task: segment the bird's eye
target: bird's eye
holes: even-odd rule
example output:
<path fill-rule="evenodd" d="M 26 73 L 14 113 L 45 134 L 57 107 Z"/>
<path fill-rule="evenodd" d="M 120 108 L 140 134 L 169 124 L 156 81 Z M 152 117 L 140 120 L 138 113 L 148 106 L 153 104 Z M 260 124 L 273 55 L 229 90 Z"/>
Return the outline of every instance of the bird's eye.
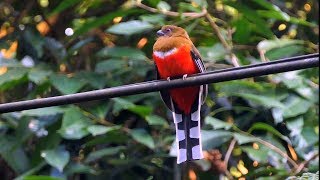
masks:
<path fill-rule="evenodd" d="M 164 30 L 167 32 L 167 33 L 172 31 L 170 30 L 172 29 L 168 28 Z"/>

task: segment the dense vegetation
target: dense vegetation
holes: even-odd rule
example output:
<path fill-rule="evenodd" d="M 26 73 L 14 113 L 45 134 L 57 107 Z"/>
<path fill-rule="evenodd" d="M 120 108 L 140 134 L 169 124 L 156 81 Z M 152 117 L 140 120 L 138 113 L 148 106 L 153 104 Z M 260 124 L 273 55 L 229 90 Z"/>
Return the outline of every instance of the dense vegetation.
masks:
<path fill-rule="evenodd" d="M 57 107 L 53 107 L 0 114 L 0 179 L 26 179 L 30 180 L 45 179 L 172 179 L 187 178 L 216 179 L 222 177 L 248 179 L 284 179 L 290 176 L 315 177 L 318 170 L 319 128 L 319 68 L 304 70 L 234 81 L 212 84 L 209 88 L 209 95 L 203 108 L 203 145 L 206 151 L 204 160 L 197 161 L 183 167 L 177 166 L 174 154 L 174 131 L 171 115 L 165 107 L 157 93 L 150 93 Z M 270 1 L 262 0 L 219 0 L 215 1 L 195 0 L 172 0 L 168 1 L 150 0 L 139 1 L 91 0 L 62 0 L 58 1 L 38 0 L 23 1 L 15 0 L 2 0 L 0 6 L 0 103 L 69 94 L 151 80 L 155 78 L 151 54 L 156 32 L 163 24 L 174 24 L 185 28 L 201 53 L 208 70 L 259 63 L 294 56 L 318 52 L 319 25 L 319 2 L 315 0 L 274 0 Z"/>

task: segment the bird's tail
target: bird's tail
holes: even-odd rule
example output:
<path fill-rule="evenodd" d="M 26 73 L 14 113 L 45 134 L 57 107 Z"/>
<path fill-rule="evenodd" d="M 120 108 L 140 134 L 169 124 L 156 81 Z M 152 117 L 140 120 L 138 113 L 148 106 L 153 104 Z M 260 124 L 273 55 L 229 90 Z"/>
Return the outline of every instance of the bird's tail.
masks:
<path fill-rule="evenodd" d="M 177 154 L 177 163 L 179 164 L 186 161 L 202 159 L 203 157 L 202 146 L 201 142 L 200 121 L 201 94 L 199 92 L 199 98 L 198 96 L 199 101 L 196 102 L 193 107 L 194 111 L 188 114 L 183 113 L 183 111 L 180 115 L 179 113 L 173 111 L 173 117 L 175 125 L 176 131 L 176 141 L 178 145 Z"/>

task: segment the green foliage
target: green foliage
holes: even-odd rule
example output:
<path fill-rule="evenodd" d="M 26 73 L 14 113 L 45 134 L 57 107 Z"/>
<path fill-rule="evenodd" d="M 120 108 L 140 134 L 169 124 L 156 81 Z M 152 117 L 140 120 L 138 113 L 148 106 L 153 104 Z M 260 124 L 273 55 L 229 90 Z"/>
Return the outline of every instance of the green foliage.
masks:
<path fill-rule="evenodd" d="M 299 55 L 317 52 L 319 33 L 317 0 L 300 1 L 302 2 L 254 0 L 249 2 L 225 0 L 221 1 L 192 0 L 182 1 L 140 1 L 148 7 L 133 4 L 138 1 L 67 0 L 53 1 L 41 0 L 24 4 L 17 0 L 0 3 L 0 103 L 70 94 L 156 79 L 151 54 L 157 31 L 163 24 L 175 24 L 185 28 L 201 54 L 208 71 L 231 66 L 230 51 L 237 56 L 240 66 Z M 171 115 L 161 100 L 158 93 L 148 93 L 65 106 L 41 108 L 12 113 L 0 114 L 0 175 L 7 175 L 1 179 L 51 180 L 60 179 L 173 179 L 189 172 L 175 167 L 176 145 L 174 141 L 174 128 Z M 220 176 L 244 177 L 250 179 L 318 179 L 319 117 L 319 68 L 309 69 L 241 80 L 210 84 L 208 97 L 202 108 L 203 125 L 202 129 L 202 143 L 204 150 L 208 152 L 205 159 L 192 163 L 192 168 L 200 179 L 214 179 Z M 201 13 L 204 8 L 213 17 L 221 36 L 231 48 L 229 50 L 219 39 L 205 17 L 190 18 L 185 12 Z M 218 162 L 229 154 L 228 168 L 216 171 L 223 166 Z M 221 153 L 215 156 L 210 152 L 214 149 Z M 67 28 L 71 28 L 71 34 L 66 35 Z M 305 168 L 298 171 L 302 164 Z"/>

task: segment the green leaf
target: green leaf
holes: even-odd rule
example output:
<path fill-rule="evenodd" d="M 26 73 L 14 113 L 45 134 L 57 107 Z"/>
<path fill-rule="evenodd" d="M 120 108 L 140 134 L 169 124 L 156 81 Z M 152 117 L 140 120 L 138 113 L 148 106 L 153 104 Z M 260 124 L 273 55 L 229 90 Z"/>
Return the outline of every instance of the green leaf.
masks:
<path fill-rule="evenodd" d="M 99 89 L 103 88 L 106 84 L 106 80 L 105 77 L 98 73 L 93 72 L 81 71 L 75 75 L 76 79 L 80 79 L 88 84 L 90 84 L 93 88 L 97 88 Z"/>
<path fill-rule="evenodd" d="M 154 141 L 150 135 L 151 134 L 149 134 L 143 129 L 134 129 L 130 131 L 130 135 L 132 136 L 134 140 L 150 148 L 150 149 L 154 149 L 155 147 Z"/>
<path fill-rule="evenodd" d="M 302 130 L 301 134 L 303 138 L 304 138 L 308 145 L 313 145 L 318 142 L 319 142 L 319 137 L 317 133 L 316 133 L 314 128 L 312 127 L 304 127 Z"/>
<path fill-rule="evenodd" d="M 82 1 L 80 0 L 65 0 L 61 1 L 57 7 L 49 14 L 52 15 L 59 13 L 68 8 L 75 5 L 76 4 Z"/>
<path fill-rule="evenodd" d="M 198 47 L 198 48 L 200 52 L 204 59 L 204 60 L 208 59 L 214 61 L 218 61 L 224 59 L 224 58 L 227 53 L 224 47 L 219 43 L 217 43 L 211 47 L 202 47 L 204 46 Z"/>
<path fill-rule="evenodd" d="M 114 106 L 113 113 L 117 113 L 121 111 L 122 110 L 128 110 L 141 116 L 142 117 L 144 117 L 148 115 L 152 112 L 152 107 L 148 106 L 139 105 L 135 105 L 135 104 L 123 98 L 114 98 L 112 99 L 116 102 Z"/>
<path fill-rule="evenodd" d="M 238 133 L 233 133 L 234 138 L 236 139 L 239 145 L 251 142 L 255 142 L 256 140 L 256 138 L 251 136 Z"/>
<path fill-rule="evenodd" d="M 63 180 L 63 178 L 54 177 L 50 176 L 38 175 L 30 175 L 32 176 L 27 176 L 22 179 L 25 180 Z"/>
<path fill-rule="evenodd" d="M 124 22 L 117 24 L 116 24 L 112 26 L 108 29 L 107 28 L 107 32 L 116 34 L 125 35 L 130 35 L 147 31 L 152 29 L 153 27 L 153 25 L 147 22 L 145 22 L 137 20 L 131 20 L 133 21 Z"/>
<path fill-rule="evenodd" d="M 170 6 L 167 2 L 163 1 L 160 1 L 157 5 L 157 9 L 159 9 L 161 11 L 168 11 L 172 8 Z"/>
<path fill-rule="evenodd" d="M 23 68 L 12 68 L 14 69 L 10 69 L 4 74 L 0 75 L 0 91 L 3 91 L 11 88 L 19 84 L 26 82 L 26 80 L 25 76 L 27 72 L 27 69 Z"/>
<path fill-rule="evenodd" d="M 66 110 L 62 120 L 62 125 L 61 127 L 58 131 L 62 136 L 63 137 L 67 139 L 80 139 L 85 136 L 89 134 L 87 127 L 92 124 L 91 123 L 89 119 L 77 108 L 68 108 L 70 109 Z"/>
<path fill-rule="evenodd" d="M 56 168 L 57 168 L 61 173 L 68 162 L 69 162 L 70 156 L 69 152 L 65 150 L 66 149 L 60 147 L 60 148 L 55 149 L 51 150 L 45 150 L 41 152 L 41 156 L 45 159 L 47 163 Z"/>
<path fill-rule="evenodd" d="M 50 78 L 51 84 L 63 94 L 72 94 L 78 92 L 86 83 L 85 81 L 77 78 L 74 78 L 70 77 L 70 78 L 65 75 L 59 74 L 54 74 L 50 76 Z"/>
<path fill-rule="evenodd" d="M 298 115 L 306 113 L 308 110 L 312 105 L 312 103 L 311 102 L 301 98 L 297 96 L 291 96 L 285 103 L 285 108 L 283 108 L 283 117 L 286 118 L 294 117 Z"/>
<path fill-rule="evenodd" d="M 224 128 L 226 130 L 230 129 L 232 126 L 232 124 L 228 123 L 225 122 L 213 117 L 209 116 L 208 115 L 205 119 L 205 124 L 209 124 L 210 125 L 215 129 L 220 129 Z"/>
<path fill-rule="evenodd" d="M 290 144 L 291 144 L 291 143 L 288 137 L 287 137 L 283 135 L 277 130 L 271 126 L 265 123 L 259 122 L 257 122 L 252 125 L 248 131 L 248 133 L 250 133 L 255 130 L 263 130 L 267 131 L 280 138 L 284 140 Z"/>
<path fill-rule="evenodd" d="M 44 70 L 36 68 L 33 69 L 32 68 L 28 74 L 28 79 L 37 84 L 41 84 L 48 79 L 48 77 L 52 72 L 49 70 Z"/>
<path fill-rule="evenodd" d="M 117 147 L 111 147 L 96 151 L 90 153 L 86 159 L 85 162 L 88 163 L 96 160 L 101 158 L 105 156 L 115 155 L 122 151 L 126 149 L 126 147 L 124 146 L 119 146 Z"/>
<path fill-rule="evenodd" d="M 203 149 L 206 150 L 207 150 L 219 147 L 220 146 L 230 140 L 232 136 L 232 133 L 227 131 L 217 130 L 201 130 L 202 141 Z"/>
<path fill-rule="evenodd" d="M 88 127 L 87 130 L 94 136 L 95 136 L 107 133 L 107 132 L 119 129 L 121 128 L 119 126 L 105 127 L 107 126 L 97 125 L 92 125 Z"/>
<path fill-rule="evenodd" d="M 133 48 L 127 47 L 107 47 L 102 49 L 97 53 L 97 57 L 101 58 L 105 58 L 109 57 L 118 58 L 128 59 L 137 60 L 147 60 L 147 58 L 143 52 L 141 50 Z M 117 60 L 116 58 L 115 60 Z"/>
<path fill-rule="evenodd" d="M 259 162 L 260 163 L 267 163 L 268 161 L 268 151 L 265 149 L 254 149 L 251 147 L 241 147 L 242 150 L 247 153 L 247 154 L 250 158 L 251 159 Z"/>
<path fill-rule="evenodd" d="M 64 113 L 64 109 L 60 107 L 47 107 L 45 108 L 41 108 L 29 110 L 26 110 L 22 111 L 23 116 L 24 115 L 31 116 L 46 116 L 59 114 Z"/>
<path fill-rule="evenodd" d="M 276 39 L 274 40 L 264 40 L 258 43 L 257 48 L 259 51 L 264 52 L 270 51 L 272 49 L 279 48 L 295 44 L 301 44 L 304 42 L 300 40 L 283 39 Z"/>
<path fill-rule="evenodd" d="M 115 70 L 126 68 L 128 63 L 127 61 L 120 59 L 107 59 L 109 60 L 101 61 L 100 62 L 96 64 L 95 71 L 100 73 L 111 72 Z"/>
<path fill-rule="evenodd" d="M 124 17 L 130 14 L 137 12 L 137 10 L 135 9 L 130 9 L 128 10 L 120 10 L 113 12 L 107 14 L 101 17 L 96 18 L 92 20 L 89 20 L 84 23 L 79 27 L 75 29 L 74 34 L 73 36 L 77 37 L 78 36 L 89 31 L 91 29 L 98 27 L 102 25 L 107 24 L 111 21 L 116 17 Z"/>
<path fill-rule="evenodd" d="M 290 45 L 279 48 L 276 48 L 272 49 L 265 54 L 266 57 L 271 60 L 276 60 L 282 58 L 286 58 L 298 55 L 303 55 L 304 53 L 304 49 L 303 45 L 297 44 L 299 45 Z"/>
<path fill-rule="evenodd" d="M 284 108 L 285 106 L 277 99 L 272 97 L 268 97 L 260 95 L 251 94 L 243 93 L 236 93 L 233 95 L 241 97 L 247 100 L 249 100 L 260 105 L 264 106 L 268 108 L 276 107 L 280 108 Z"/>
<path fill-rule="evenodd" d="M 160 126 L 168 127 L 169 126 L 166 120 L 159 116 L 155 115 L 149 115 L 145 117 L 145 118 L 149 125 Z"/>

